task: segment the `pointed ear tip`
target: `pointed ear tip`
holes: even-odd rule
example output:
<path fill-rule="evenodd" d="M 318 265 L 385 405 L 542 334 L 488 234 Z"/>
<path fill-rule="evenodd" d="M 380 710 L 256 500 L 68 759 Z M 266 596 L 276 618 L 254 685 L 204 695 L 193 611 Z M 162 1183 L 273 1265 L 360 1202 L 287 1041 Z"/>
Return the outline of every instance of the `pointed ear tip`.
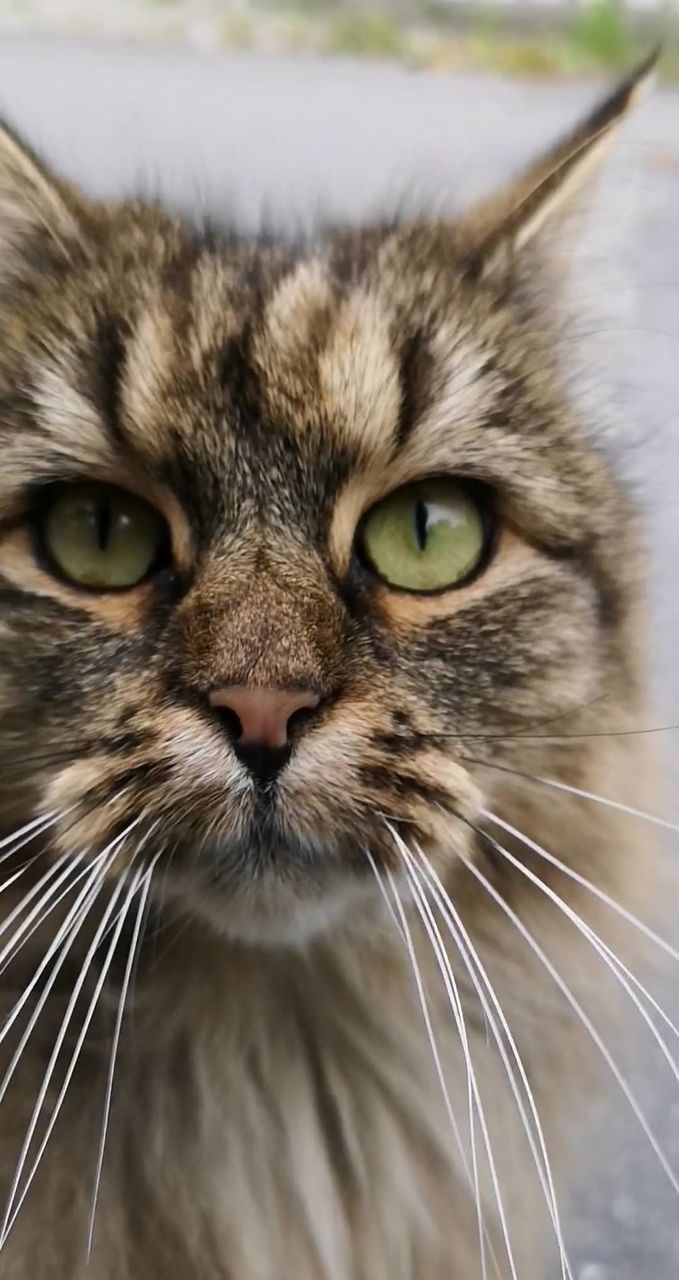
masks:
<path fill-rule="evenodd" d="M 633 70 L 625 79 L 620 87 L 625 109 L 635 108 L 652 89 L 655 83 L 658 67 L 663 51 L 663 45 L 660 41 Z"/>

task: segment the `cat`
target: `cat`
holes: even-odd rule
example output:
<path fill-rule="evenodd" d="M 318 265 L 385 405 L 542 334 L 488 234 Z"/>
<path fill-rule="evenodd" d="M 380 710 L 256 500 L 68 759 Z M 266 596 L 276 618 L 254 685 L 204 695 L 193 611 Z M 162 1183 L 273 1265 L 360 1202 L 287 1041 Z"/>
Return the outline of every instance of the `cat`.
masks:
<path fill-rule="evenodd" d="M 417 218 L 357 229 L 327 228 L 302 244 L 196 226 L 149 202 L 95 203 L 51 172 L 7 125 L 0 134 L 0 742 L 3 884 L 0 948 L 4 1017 L 0 1054 L 0 1275 L 5 1280 L 472 1280 L 475 1275 L 539 1280 L 555 1247 L 558 1275 L 572 1276 L 562 1224 L 569 1132 L 595 1084 L 616 982 L 587 929 L 620 953 L 636 932 L 601 897 L 637 911 L 653 898 L 653 845 L 622 811 L 645 800 L 648 739 L 632 732 L 646 709 L 643 567 L 635 507 L 572 399 L 559 344 L 564 267 L 593 171 L 652 70 L 649 59 L 570 133 L 502 190 L 454 220 Z"/>

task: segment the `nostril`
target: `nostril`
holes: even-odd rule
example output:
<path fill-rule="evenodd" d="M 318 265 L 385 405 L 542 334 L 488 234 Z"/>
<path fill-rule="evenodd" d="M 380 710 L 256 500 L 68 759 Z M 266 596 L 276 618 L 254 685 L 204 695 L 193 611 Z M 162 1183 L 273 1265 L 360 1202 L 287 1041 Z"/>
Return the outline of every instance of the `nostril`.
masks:
<path fill-rule="evenodd" d="M 219 718 L 230 739 L 233 743 L 237 743 L 243 735 L 243 727 L 240 719 L 237 713 L 231 708 L 224 706 L 213 708 L 218 712 Z"/>
<path fill-rule="evenodd" d="M 288 740 L 298 737 L 303 730 L 316 716 L 318 708 L 317 706 L 301 707 L 292 712 L 288 719 L 286 728 Z"/>

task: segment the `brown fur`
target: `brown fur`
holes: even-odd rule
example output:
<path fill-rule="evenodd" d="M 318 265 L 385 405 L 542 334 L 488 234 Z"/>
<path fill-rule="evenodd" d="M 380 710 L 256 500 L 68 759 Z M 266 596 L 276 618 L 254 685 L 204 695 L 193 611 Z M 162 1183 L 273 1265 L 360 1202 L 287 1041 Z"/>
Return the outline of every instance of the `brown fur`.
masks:
<path fill-rule="evenodd" d="M 479 1272 L 476 1214 L 421 1016 L 408 958 L 371 875 L 366 850 L 383 871 L 401 867 L 385 816 L 411 848 L 419 841 L 440 873 L 494 983 L 532 1082 L 555 1169 L 589 1073 L 586 1033 L 553 982 L 464 862 L 470 858 L 526 924 L 597 1022 L 612 1000 L 604 977 L 571 924 L 473 830 L 489 807 L 627 904 L 651 883 L 650 856 L 637 830 L 610 811 L 551 791 L 519 776 L 539 773 L 633 802 L 645 788 L 644 738 L 607 736 L 636 724 L 644 702 L 642 576 L 631 504 L 572 409 L 555 354 L 550 256 L 574 186 L 630 102 L 641 73 L 502 196 L 455 225 L 420 222 L 358 233 L 328 232 L 303 249 L 203 234 L 160 210 L 133 203 L 98 208 L 51 178 L 8 132 L 0 141 L 0 230 L 4 260 L 0 307 L 0 794 L 6 835 L 41 811 L 64 814 L 38 841 L 31 879 L 58 853 L 96 852 L 138 818 L 109 877 L 112 886 L 143 838 L 143 859 L 158 858 L 130 1017 L 122 1038 L 91 1261 L 85 1249 L 119 974 L 114 966 L 51 1140 L 0 1260 L 2 1280 L 274 1280 L 469 1280 Z M 436 474 L 468 477 L 486 487 L 499 533 L 488 568 L 468 586 L 429 597 L 394 592 L 372 578 L 355 553 L 356 527 L 371 504 L 402 484 Z M 33 513 L 46 484 L 99 479 L 142 493 L 166 516 L 175 568 L 127 594 L 87 594 L 57 579 L 34 552 Z M 550 1221 L 506 1076 L 463 965 L 451 947 L 521 1280 L 540 1277 Z M 207 703 L 213 687 L 245 684 L 316 689 L 322 708 L 296 735 L 292 757 L 265 804 Z M 84 925 L 0 1108 L 0 1204 L 5 1197 L 58 1027 L 93 929 Z M 431 949 L 411 903 L 407 908 L 450 1095 L 468 1149 L 465 1059 Z M 7 1011 L 30 978 L 63 917 L 67 898 L 2 973 Z M 614 931 L 595 901 L 514 842 L 511 849 L 612 940 Z M 510 1275 L 486 1159 L 478 1157 L 486 1228 L 502 1277 Z M 64 1049 L 66 1062 L 86 1009 L 81 1000 Z M 0 1050 L 6 1066 L 24 1022 L 19 1022 Z M 24 880 L 3 897 L 8 911 L 24 890 Z M 57 1096 L 63 1066 L 49 1089 L 45 1115 Z"/>

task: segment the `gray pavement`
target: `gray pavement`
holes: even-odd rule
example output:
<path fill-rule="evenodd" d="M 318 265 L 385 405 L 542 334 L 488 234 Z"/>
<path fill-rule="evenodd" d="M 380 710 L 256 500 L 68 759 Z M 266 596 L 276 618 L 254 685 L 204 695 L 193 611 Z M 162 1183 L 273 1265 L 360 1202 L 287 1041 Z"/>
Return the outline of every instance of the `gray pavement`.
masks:
<path fill-rule="evenodd" d="M 486 187 L 575 117 L 593 94 L 592 84 L 518 84 L 471 77 L 437 78 L 382 66 L 121 49 L 6 39 L 0 49 L 0 111 L 91 193 L 160 192 L 176 205 L 210 211 L 217 220 L 302 225 L 320 214 L 362 219 L 394 205 L 445 209 Z M 587 336 L 585 374 L 608 388 L 616 416 L 608 438 L 647 507 L 652 567 L 652 636 L 658 724 L 679 723 L 679 608 L 676 589 L 679 545 L 679 97 L 665 92 L 648 101 L 631 121 L 607 171 L 580 254 L 582 277 L 573 293 L 578 325 Z M 679 1278 L 679 1203 L 611 1082 L 611 1099 L 596 1128 L 583 1135 L 583 1176 L 569 1233 L 575 1280 L 672 1280 Z M 646 1034 L 640 1023 L 638 1085 L 649 1114 L 679 1171 L 679 1086 L 641 1046 Z M 671 776 L 679 781 L 677 733 L 659 737 Z M 663 998 L 679 1012 L 679 973 L 666 977 Z M 679 908 L 667 924 L 679 936 Z M 679 859 L 679 836 L 668 854 Z"/>

